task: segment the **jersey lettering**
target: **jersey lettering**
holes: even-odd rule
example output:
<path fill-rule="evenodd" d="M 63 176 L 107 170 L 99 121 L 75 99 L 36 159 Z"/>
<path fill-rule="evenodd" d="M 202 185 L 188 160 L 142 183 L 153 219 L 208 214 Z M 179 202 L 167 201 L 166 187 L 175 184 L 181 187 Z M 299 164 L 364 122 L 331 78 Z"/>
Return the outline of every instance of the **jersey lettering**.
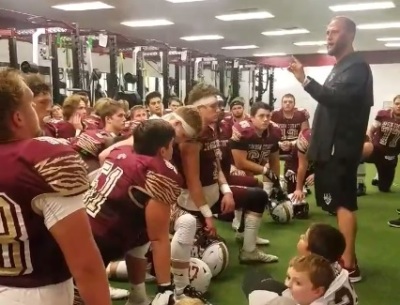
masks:
<path fill-rule="evenodd" d="M 355 300 L 352 292 L 350 289 L 344 286 L 343 285 L 340 289 L 335 292 L 334 305 L 355 305 L 357 300 Z"/>
<path fill-rule="evenodd" d="M 245 120 L 244 121 L 240 121 L 239 123 L 242 128 L 249 128 L 250 126 L 249 122 Z"/>
<path fill-rule="evenodd" d="M 189 277 L 191 281 L 192 281 L 196 280 L 198 275 L 199 269 L 199 267 L 195 265 L 191 265 L 190 268 L 189 273 Z"/>
<path fill-rule="evenodd" d="M 29 243 L 25 223 L 22 215 L 20 206 L 16 203 L 4 193 L 0 193 L 0 219 L 2 220 L 0 223 L 0 243 L 3 245 L 0 249 L 1 260 L 0 261 L 0 276 L 16 276 L 30 274 L 33 270 L 29 253 Z"/>
<path fill-rule="evenodd" d="M 106 161 L 103 166 L 100 173 L 97 177 L 93 182 L 90 189 L 87 193 L 85 197 L 85 201 L 87 213 L 92 217 L 96 217 L 100 210 L 102 205 L 107 199 L 107 198 L 114 188 L 120 178 L 123 174 L 123 170 L 119 167 L 113 167 L 113 163 Z M 99 182 L 103 175 L 105 178 L 104 184 L 99 187 Z"/>

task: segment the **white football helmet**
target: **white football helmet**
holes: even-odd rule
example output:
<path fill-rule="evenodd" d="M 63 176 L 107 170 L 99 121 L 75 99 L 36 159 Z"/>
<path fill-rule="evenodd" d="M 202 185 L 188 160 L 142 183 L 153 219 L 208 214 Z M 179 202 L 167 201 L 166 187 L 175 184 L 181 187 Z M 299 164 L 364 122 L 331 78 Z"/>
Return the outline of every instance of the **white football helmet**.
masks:
<path fill-rule="evenodd" d="M 189 275 L 190 285 L 196 289 L 198 291 L 202 293 L 206 293 L 210 284 L 212 276 L 211 270 L 210 269 L 207 265 L 206 263 L 199 259 L 195 258 L 191 258 L 190 261 L 189 271 Z"/>
<path fill-rule="evenodd" d="M 292 193 L 293 194 L 289 194 L 288 197 L 291 201 L 292 202 L 293 210 L 294 217 L 298 219 L 307 219 L 309 215 L 309 205 L 306 200 L 304 200 L 300 201 L 300 202 L 293 199 L 294 194 Z"/>
<path fill-rule="evenodd" d="M 229 263 L 229 252 L 227 247 L 225 243 L 221 241 L 216 241 L 206 247 L 201 257 L 202 261 L 206 263 L 210 269 L 213 277 L 217 276 L 224 271 L 227 267 Z"/>
<path fill-rule="evenodd" d="M 293 217 L 293 206 L 290 200 L 289 200 L 278 203 L 274 202 L 271 203 L 270 213 L 273 220 L 278 223 L 287 223 L 291 221 Z"/>

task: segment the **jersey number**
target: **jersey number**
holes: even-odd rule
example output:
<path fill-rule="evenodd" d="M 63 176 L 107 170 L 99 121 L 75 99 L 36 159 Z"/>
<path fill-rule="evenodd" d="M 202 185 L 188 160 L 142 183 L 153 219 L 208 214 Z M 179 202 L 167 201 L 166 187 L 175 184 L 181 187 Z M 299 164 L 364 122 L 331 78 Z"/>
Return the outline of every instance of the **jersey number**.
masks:
<path fill-rule="evenodd" d="M 101 169 L 100 173 L 94 181 L 85 199 L 86 209 L 88 214 L 93 217 L 96 217 L 97 213 L 101 210 L 101 207 L 114 188 L 120 178 L 123 174 L 123 170 L 119 167 L 113 168 L 113 164 L 107 160 Z M 100 188 L 98 187 L 99 179 L 103 176 L 105 176 L 105 180 L 103 184 Z"/>
<path fill-rule="evenodd" d="M 344 286 L 337 290 L 335 294 L 334 304 L 337 305 L 354 305 L 356 304 L 356 300 L 354 300 L 354 297 L 352 293 L 349 288 L 348 288 Z"/>
<path fill-rule="evenodd" d="M 20 206 L 16 203 L 4 193 L 0 193 L 0 243 L 2 246 L 0 249 L 1 258 L 0 263 L 0 276 L 17 276 L 26 274 L 30 274 L 33 270 L 29 254 L 29 248 L 28 235 L 26 231 L 26 227 L 21 212 Z"/>
<path fill-rule="evenodd" d="M 199 267 L 195 265 L 191 265 L 189 271 L 189 275 L 190 281 L 192 281 L 196 280 L 198 275 L 199 269 Z"/>
<path fill-rule="evenodd" d="M 380 144 L 384 146 L 388 145 L 388 147 L 392 148 L 396 148 L 399 140 L 400 140 L 400 133 L 398 134 L 396 134 L 392 133 L 392 129 L 390 128 L 382 128 L 382 136 L 379 142 Z M 391 139 L 388 144 L 388 140 L 391 135 L 392 137 Z"/>

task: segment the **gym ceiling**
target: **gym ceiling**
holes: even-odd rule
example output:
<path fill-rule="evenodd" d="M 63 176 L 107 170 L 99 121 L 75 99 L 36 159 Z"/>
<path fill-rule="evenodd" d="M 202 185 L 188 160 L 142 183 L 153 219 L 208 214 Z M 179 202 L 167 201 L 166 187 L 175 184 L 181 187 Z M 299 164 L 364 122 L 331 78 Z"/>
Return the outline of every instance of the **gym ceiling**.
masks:
<path fill-rule="evenodd" d="M 137 39 L 153 39 L 167 43 L 172 47 L 182 47 L 214 54 L 222 54 L 231 57 L 250 57 L 256 54 L 273 55 L 286 54 L 302 54 L 323 52 L 326 26 L 332 16 L 343 15 L 351 17 L 359 26 L 380 27 L 382 29 L 359 29 L 355 45 L 358 50 L 387 50 L 393 43 L 386 41 L 378 41 L 379 38 L 397 38 L 400 44 L 400 0 L 385 1 L 381 0 L 271 0 L 207 0 L 184 3 L 171 3 L 178 0 L 102 0 L 102 2 L 115 8 L 87 11 L 63 11 L 52 7 L 60 4 L 86 2 L 92 0 L 1 0 L 0 7 L 4 11 L 0 12 L 0 26 L 4 28 L 19 24 L 35 15 L 67 22 L 77 22 L 82 29 L 107 30 Z M 392 5 L 388 4 L 386 9 L 343 12 L 334 12 L 328 7 L 341 4 L 368 3 L 372 2 L 392 2 Z M 235 13 L 247 13 L 255 11 L 264 12 L 264 19 L 235 21 L 223 21 L 215 17 Z M 128 21 L 146 20 L 164 19 L 173 24 L 164 26 L 146 27 L 129 27 L 120 23 Z M 184 41 L 182 36 L 215 35 L 224 37 L 216 40 L 196 41 Z M 281 29 L 308 33 L 271 36 L 262 35 L 262 33 Z M 253 46 L 253 49 L 235 50 L 227 50 L 222 48 L 232 46 Z M 31 15 L 14 14 L 8 10 L 17 11 Z"/>

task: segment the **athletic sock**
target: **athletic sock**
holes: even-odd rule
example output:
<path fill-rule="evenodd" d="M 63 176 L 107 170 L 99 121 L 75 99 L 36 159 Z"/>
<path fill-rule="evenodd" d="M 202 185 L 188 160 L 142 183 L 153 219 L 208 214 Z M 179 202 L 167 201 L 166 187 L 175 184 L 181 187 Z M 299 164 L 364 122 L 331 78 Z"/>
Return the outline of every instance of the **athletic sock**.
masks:
<path fill-rule="evenodd" d="M 251 252 L 255 250 L 256 248 L 257 237 L 259 229 L 261 224 L 262 218 L 254 215 L 248 214 L 245 217 L 244 238 L 243 243 L 243 247 L 242 249 L 247 252 Z"/>
<path fill-rule="evenodd" d="M 131 286 L 129 298 L 129 301 L 134 304 L 136 303 L 138 304 L 146 302 L 148 300 L 148 296 L 147 296 L 145 283 L 141 283 L 139 284 L 132 284 Z"/>
<path fill-rule="evenodd" d="M 173 276 L 175 286 L 175 290 L 178 295 L 183 293 L 184 288 L 189 285 L 190 285 L 189 274 L 189 270 L 188 268 L 180 269 L 172 267 L 171 269 Z"/>

